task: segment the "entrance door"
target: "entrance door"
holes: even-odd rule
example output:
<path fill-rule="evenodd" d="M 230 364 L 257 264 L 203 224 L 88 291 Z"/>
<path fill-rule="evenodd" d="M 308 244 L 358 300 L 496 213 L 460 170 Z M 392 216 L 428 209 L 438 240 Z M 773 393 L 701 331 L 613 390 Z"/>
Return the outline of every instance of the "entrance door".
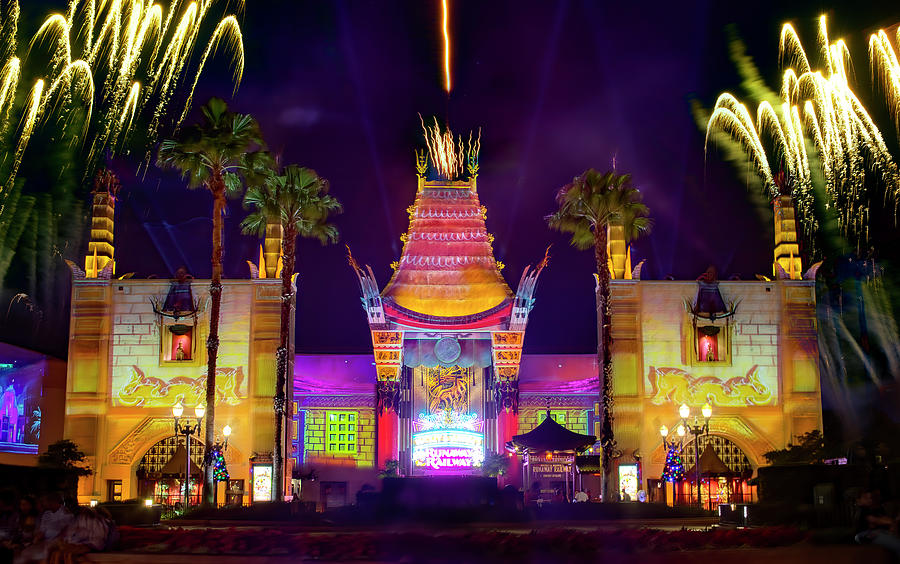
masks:
<path fill-rule="evenodd" d="M 107 480 L 107 501 L 122 501 L 122 480 Z"/>
<path fill-rule="evenodd" d="M 225 502 L 226 506 L 238 505 L 237 506 L 243 505 L 244 487 L 244 479 L 230 479 L 228 482 L 225 494 Z"/>
<path fill-rule="evenodd" d="M 320 491 L 321 501 L 323 509 L 328 509 L 342 507 L 347 504 L 347 482 L 322 482 L 320 486 Z"/>

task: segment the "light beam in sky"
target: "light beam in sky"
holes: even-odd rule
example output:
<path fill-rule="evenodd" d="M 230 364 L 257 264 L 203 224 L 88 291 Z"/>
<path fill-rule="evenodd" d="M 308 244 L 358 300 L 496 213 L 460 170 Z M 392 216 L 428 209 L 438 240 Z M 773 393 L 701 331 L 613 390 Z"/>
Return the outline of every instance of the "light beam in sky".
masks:
<path fill-rule="evenodd" d="M 448 12 L 448 0 L 442 0 L 442 30 L 444 50 L 444 67 L 445 91 L 449 94 L 451 90 L 450 56 L 450 46 L 449 25 L 448 21 L 449 17 Z"/>

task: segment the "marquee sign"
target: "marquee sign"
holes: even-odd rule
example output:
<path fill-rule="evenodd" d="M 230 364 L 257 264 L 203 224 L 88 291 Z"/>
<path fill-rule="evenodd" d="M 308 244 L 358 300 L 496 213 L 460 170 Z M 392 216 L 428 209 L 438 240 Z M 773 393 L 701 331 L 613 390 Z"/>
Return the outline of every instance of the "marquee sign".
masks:
<path fill-rule="evenodd" d="M 414 431 L 412 439 L 413 450 L 412 457 L 415 466 L 430 471 L 445 473 L 468 473 L 473 469 L 480 466 L 484 460 L 484 436 L 482 432 L 482 422 L 478 420 L 476 414 L 461 414 L 448 411 L 442 413 L 422 414 L 414 424 Z"/>

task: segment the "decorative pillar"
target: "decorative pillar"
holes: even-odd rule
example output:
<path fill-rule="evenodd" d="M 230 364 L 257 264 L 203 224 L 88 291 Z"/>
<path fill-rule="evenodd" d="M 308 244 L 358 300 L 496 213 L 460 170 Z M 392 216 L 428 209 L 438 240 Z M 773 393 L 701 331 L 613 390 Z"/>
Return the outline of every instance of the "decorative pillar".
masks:
<path fill-rule="evenodd" d="M 282 225 L 275 223 L 269 223 L 266 227 L 263 249 L 262 250 L 263 259 L 260 265 L 261 272 L 261 277 L 268 278 L 277 278 L 281 276 L 281 271 L 283 262 L 281 257 L 282 253 L 281 245 L 282 241 Z"/>
<path fill-rule="evenodd" d="M 524 331 L 498 331 L 492 333 L 492 353 L 495 376 L 495 398 L 497 409 L 497 443 L 499 452 L 505 452 L 505 446 L 518 432 L 518 374 L 524 340 Z M 513 459 L 508 469 L 508 476 L 513 477 L 518 477 L 518 459 Z"/>
<path fill-rule="evenodd" d="M 776 279 L 779 278 L 778 265 L 782 268 L 790 280 L 802 280 L 802 265 L 799 248 L 795 212 L 791 196 L 787 195 L 780 195 L 773 200 L 774 214 L 775 241 L 773 273 Z"/>
<path fill-rule="evenodd" d="M 376 430 L 377 434 L 376 455 L 376 464 L 381 468 L 385 468 L 387 460 L 399 460 L 400 381 L 402 370 L 402 355 L 403 335 L 402 331 L 372 331 L 372 338 L 377 375 L 376 388 Z"/>
<path fill-rule="evenodd" d="M 630 279 L 632 270 L 631 265 L 630 249 L 626 242 L 624 224 L 620 222 L 610 222 L 608 226 L 607 249 L 611 278 L 617 280 Z"/>
<path fill-rule="evenodd" d="M 119 181 L 115 174 L 107 169 L 103 169 L 98 174 L 95 180 L 95 188 L 93 194 L 93 201 L 90 240 L 88 244 L 88 250 L 85 260 L 85 278 L 98 278 L 101 271 L 111 264 L 111 274 L 115 274 L 114 249 L 114 218 L 116 197 L 119 187 Z"/>

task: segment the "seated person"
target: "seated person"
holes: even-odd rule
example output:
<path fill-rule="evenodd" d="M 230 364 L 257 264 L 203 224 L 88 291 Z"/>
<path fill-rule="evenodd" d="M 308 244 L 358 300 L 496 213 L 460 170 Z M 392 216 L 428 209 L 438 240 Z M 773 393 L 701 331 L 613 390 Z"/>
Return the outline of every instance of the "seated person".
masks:
<path fill-rule="evenodd" d="M 857 533 L 854 540 L 861 544 L 873 544 L 881 546 L 893 553 L 896 557 L 900 557 L 900 539 L 897 535 L 897 519 L 887 515 L 882 505 L 877 491 L 863 491 L 857 498 L 856 502 L 857 512 Z"/>

